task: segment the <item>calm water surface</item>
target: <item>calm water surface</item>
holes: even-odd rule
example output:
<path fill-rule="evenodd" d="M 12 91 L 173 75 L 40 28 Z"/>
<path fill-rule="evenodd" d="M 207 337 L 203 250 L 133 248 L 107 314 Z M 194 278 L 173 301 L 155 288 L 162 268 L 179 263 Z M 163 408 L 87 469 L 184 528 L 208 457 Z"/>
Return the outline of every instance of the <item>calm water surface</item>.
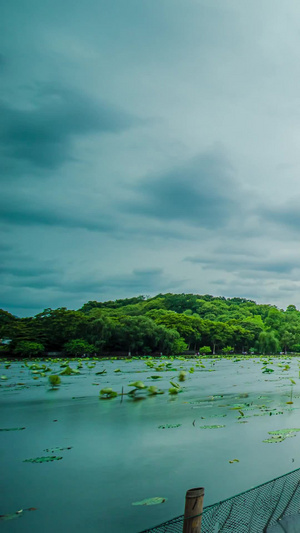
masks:
<path fill-rule="evenodd" d="M 274 373 L 262 373 L 262 361 L 255 359 L 234 362 L 230 360 L 203 360 L 205 368 L 195 367 L 196 362 L 176 360 L 171 365 L 175 370 L 157 372 L 147 367 L 143 361 L 100 361 L 90 370 L 84 361 L 80 375 L 64 376 L 58 390 L 50 391 L 47 376 L 33 380 L 32 372 L 21 363 L 12 363 L 8 369 L 1 363 L 0 373 L 9 379 L 1 379 L 0 396 L 1 405 L 0 428 L 26 427 L 21 431 L 0 431 L 0 452 L 2 493 L 0 514 L 12 513 L 20 509 L 35 507 L 37 511 L 24 513 L 20 519 L 0 522 L 4 532 L 41 533 L 71 531 L 81 533 L 135 533 L 183 513 L 185 490 L 198 486 L 205 486 L 205 505 L 210 504 L 300 467 L 300 434 L 277 444 L 262 443 L 271 430 L 300 427 L 300 395 L 298 360 L 289 361 L 290 369 L 284 370 L 287 360 L 274 359 L 268 367 L 274 369 Z M 99 400 L 99 388 L 110 387 L 119 392 L 132 390 L 127 384 L 137 380 L 160 387 L 166 394 L 135 401 L 125 396 L 106 401 Z M 183 392 L 174 397 L 169 396 L 170 380 L 177 380 L 179 370 L 188 370 L 193 366 L 196 372 L 188 373 Z M 73 447 L 55 454 L 62 456 L 62 460 L 40 464 L 24 462 L 25 459 L 51 455 L 44 450 L 55 447 Z M 164 504 L 150 507 L 132 506 L 133 502 L 156 496 L 168 498 Z M 291 391 L 291 378 L 297 382 L 293 387 L 293 404 L 287 404 Z M 53 372 L 61 372 L 60 364 L 50 363 Z M 215 429 L 202 429 L 202 425 L 225 425 Z M 181 426 L 163 429 L 158 427 L 165 424 Z M 160 374 L 162 379 L 153 381 L 150 376 Z M 94 375 L 104 369 L 108 372 L 103 375 Z M 235 457 L 240 463 L 229 464 Z M 76 369 L 77 363 L 72 361 L 71 366 Z"/>

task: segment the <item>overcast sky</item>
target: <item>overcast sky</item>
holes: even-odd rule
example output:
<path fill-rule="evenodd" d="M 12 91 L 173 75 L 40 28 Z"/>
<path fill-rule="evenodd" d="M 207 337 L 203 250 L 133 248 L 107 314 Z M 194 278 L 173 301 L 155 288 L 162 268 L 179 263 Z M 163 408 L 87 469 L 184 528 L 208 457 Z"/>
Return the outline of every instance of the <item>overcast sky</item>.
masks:
<path fill-rule="evenodd" d="M 285 308 L 289 303 L 300 307 L 300 6 L 296 0 L 250 0 L 84 0 L 13 0 L 2 3 L 0 72 L 1 76 L 0 129 L 1 181 L 0 210 L 0 306 L 18 316 L 31 316 L 48 307 L 78 309 L 84 302 L 170 292 L 181 292 L 244 297 Z"/>

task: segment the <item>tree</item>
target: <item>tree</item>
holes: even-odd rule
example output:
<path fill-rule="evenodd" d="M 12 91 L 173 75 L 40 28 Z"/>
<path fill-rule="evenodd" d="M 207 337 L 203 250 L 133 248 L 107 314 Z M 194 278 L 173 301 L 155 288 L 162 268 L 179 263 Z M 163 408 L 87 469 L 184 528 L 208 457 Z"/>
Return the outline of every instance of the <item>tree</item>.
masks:
<path fill-rule="evenodd" d="M 262 331 L 259 336 L 258 342 L 260 351 L 264 354 L 273 354 L 279 351 L 280 347 L 279 341 L 274 331 Z"/>
<path fill-rule="evenodd" d="M 84 340 L 82 339 L 74 339 L 64 344 L 63 348 L 66 355 L 80 357 L 78 356 L 89 355 L 95 353 L 96 349 L 94 345 L 90 344 Z"/>
<path fill-rule="evenodd" d="M 15 355 L 25 357 L 35 357 L 40 356 L 42 355 L 44 351 L 44 347 L 42 344 L 34 342 L 28 341 L 19 341 L 15 346 L 13 351 Z"/>

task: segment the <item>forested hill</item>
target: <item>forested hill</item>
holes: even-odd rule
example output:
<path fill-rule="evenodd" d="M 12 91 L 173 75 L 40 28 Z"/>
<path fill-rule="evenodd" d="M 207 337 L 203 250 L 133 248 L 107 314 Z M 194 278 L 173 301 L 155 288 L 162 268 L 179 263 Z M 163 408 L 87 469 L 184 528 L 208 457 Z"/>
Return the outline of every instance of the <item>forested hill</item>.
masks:
<path fill-rule="evenodd" d="M 149 355 L 153 353 L 161 353 L 165 355 L 178 354 L 188 350 L 207 354 L 234 353 L 274 353 L 291 351 L 300 353 L 300 313 L 294 305 L 289 305 L 285 311 L 272 305 L 258 305 L 254 301 L 241 298 L 214 297 L 210 295 L 178 294 L 160 294 L 151 298 L 141 296 L 104 302 L 90 301 L 77 311 L 64 308 L 46 309 L 34 317 L 18 318 L 5 311 L 0 309 L 0 338 L 2 339 L 1 352 L 6 355 L 23 356 L 36 356 L 48 352 L 62 352 L 67 355 L 107 354 L 121 352 L 136 355 Z"/>

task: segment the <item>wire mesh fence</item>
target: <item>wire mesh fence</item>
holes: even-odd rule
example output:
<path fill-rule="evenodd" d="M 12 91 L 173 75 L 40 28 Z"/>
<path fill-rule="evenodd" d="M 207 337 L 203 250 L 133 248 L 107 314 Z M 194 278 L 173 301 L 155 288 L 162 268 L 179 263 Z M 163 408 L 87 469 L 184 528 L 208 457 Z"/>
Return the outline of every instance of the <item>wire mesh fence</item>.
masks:
<path fill-rule="evenodd" d="M 296 520 L 299 528 L 292 531 L 300 531 L 300 468 L 291 472 L 218 503 L 205 507 L 202 514 L 201 533 L 274 533 L 282 531 L 289 531 L 283 524 L 289 517 L 293 518 L 293 524 Z M 184 516 L 182 515 L 150 529 L 147 529 L 140 533 L 183 533 Z"/>

